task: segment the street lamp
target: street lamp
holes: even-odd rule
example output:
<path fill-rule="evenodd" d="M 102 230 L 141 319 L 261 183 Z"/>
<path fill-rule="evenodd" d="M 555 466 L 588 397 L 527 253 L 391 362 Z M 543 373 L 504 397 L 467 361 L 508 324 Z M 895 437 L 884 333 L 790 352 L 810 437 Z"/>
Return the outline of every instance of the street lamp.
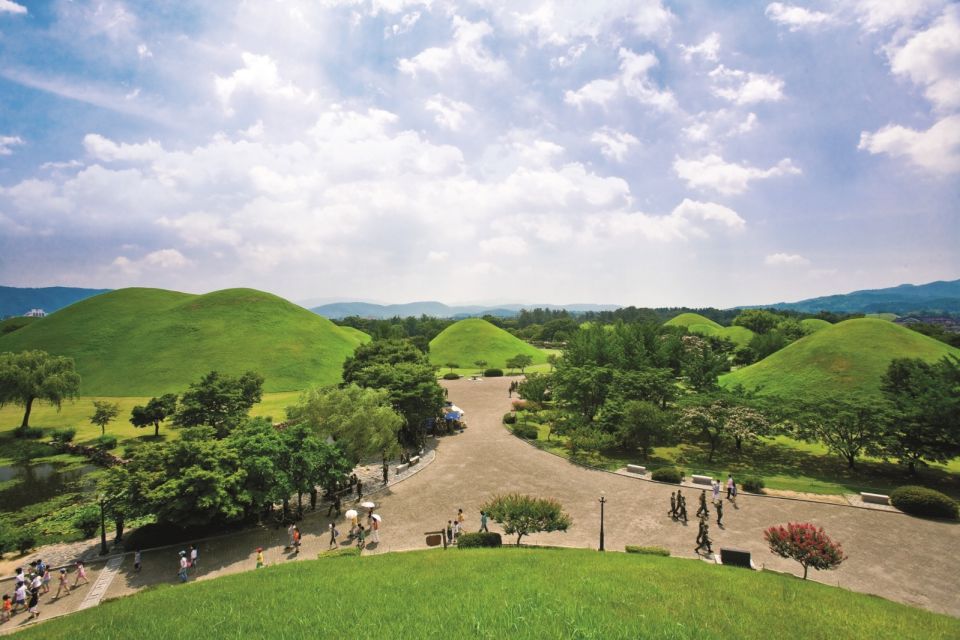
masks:
<path fill-rule="evenodd" d="M 600 529 L 599 551 L 605 551 L 604 540 L 604 507 L 606 500 L 603 491 L 599 500 L 601 508 Z"/>
<path fill-rule="evenodd" d="M 105 526 L 104 498 L 102 494 L 98 494 L 98 499 L 100 511 L 101 531 L 101 548 L 100 555 L 107 555 L 109 552 L 107 544 Z"/>

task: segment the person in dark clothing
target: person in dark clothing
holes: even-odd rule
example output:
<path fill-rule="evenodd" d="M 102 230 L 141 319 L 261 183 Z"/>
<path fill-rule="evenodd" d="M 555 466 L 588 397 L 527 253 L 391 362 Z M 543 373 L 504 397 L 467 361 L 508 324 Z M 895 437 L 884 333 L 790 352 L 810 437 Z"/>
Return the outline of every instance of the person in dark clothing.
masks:
<path fill-rule="evenodd" d="M 705 516 L 709 517 L 709 511 L 707 505 L 707 499 L 705 490 L 703 490 L 699 498 L 699 506 L 698 510 L 696 514 L 697 517 Z"/>
<path fill-rule="evenodd" d="M 676 496 L 672 491 L 670 494 L 670 508 L 668 514 L 675 520 L 677 516 L 677 509 Z"/>
<path fill-rule="evenodd" d="M 682 519 L 685 524 L 688 520 L 687 511 L 685 497 L 681 495 L 679 497 L 679 512 L 678 517 Z M 678 489 L 678 494 L 680 493 Z"/>
<path fill-rule="evenodd" d="M 362 482 L 358 478 L 356 484 L 357 499 L 359 500 L 362 496 L 363 495 L 362 490 Z"/>
<path fill-rule="evenodd" d="M 706 521 L 702 520 L 702 530 L 698 535 L 698 543 L 695 552 L 699 555 L 701 549 L 705 547 L 708 553 L 712 553 L 712 542 L 709 537 L 709 527 Z"/>
<path fill-rule="evenodd" d="M 329 517 L 334 510 L 335 510 L 338 517 L 341 515 L 341 501 L 339 493 L 335 493 L 332 501 L 328 510 L 327 516 Z"/>
<path fill-rule="evenodd" d="M 723 508 L 723 504 L 721 500 L 716 503 L 717 517 L 717 525 L 722 528 Z"/>

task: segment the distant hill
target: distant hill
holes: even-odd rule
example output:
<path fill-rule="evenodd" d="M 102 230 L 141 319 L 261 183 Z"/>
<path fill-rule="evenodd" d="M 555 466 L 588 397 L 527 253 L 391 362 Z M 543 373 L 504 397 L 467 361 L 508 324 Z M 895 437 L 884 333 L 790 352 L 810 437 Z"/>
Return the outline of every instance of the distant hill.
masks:
<path fill-rule="evenodd" d="M 363 302 L 340 302 L 321 305 L 310 309 L 315 313 L 331 319 L 340 319 L 352 316 L 365 318 L 384 319 L 396 317 L 418 317 L 422 315 L 439 318 L 463 318 L 490 315 L 498 317 L 511 317 L 516 315 L 523 309 L 564 309 L 571 312 L 580 313 L 588 311 L 601 311 L 618 309 L 618 305 L 589 304 L 552 305 L 548 304 L 514 304 L 491 307 L 475 305 L 451 306 L 435 301 L 425 301 L 400 304 L 383 305 Z"/>
<path fill-rule="evenodd" d="M 807 318 L 800 321 L 801 327 L 809 334 L 813 333 L 832 326 L 831 322 L 818 318 Z"/>
<path fill-rule="evenodd" d="M 756 305 L 741 308 L 775 308 L 814 313 L 824 310 L 841 313 L 886 313 L 903 314 L 919 311 L 927 311 L 937 313 L 960 313 L 960 280 L 940 281 L 919 285 L 905 284 L 890 288 L 856 291 L 852 293 L 813 298 L 790 303 L 783 302 L 767 305 Z"/>
<path fill-rule="evenodd" d="M 131 288 L 114 291 L 78 302 L 54 314 L 0 337 L 0 351 L 43 349 L 51 353 L 73 357 L 82 378 L 82 395 L 151 395 L 181 391 L 213 368 L 232 375 L 253 369 L 265 377 L 264 391 L 300 390 L 312 384 L 333 384 L 340 380 L 343 360 L 370 337 L 356 330 L 344 330 L 328 320 L 276 296 L 251 289 L 229 289 L 200 296 L 158 289 Z"/>
<path fill-rule="evenodd" d="M 42 309 L 49 314 L 81 300 L 110 291 L 109 289 L 92 289 L 63 287 L 25 288 L 0 286 L 0 318 L 11 316 L 21 316 L 32 309 Z"/>
<path fill-rule="evenodd" d="M 507 360 L 519 354 L 531 355 L 534 364 L 546 363 L 547 354 L 483 319 L 475 318 L 461 320 L 447 327 L 430 342 L 429 359 L 434 364 L 442 366 L 453 362 L 463 367 L 472 367 L 477 360 L 487 361 L 487 367 L 504 368 Z"/>
<path fill-rule="evenodd" d="M 855 398 L 866 400 L 879 395 L 881 379 L 892 359 L 899 358 L 919 358 L 933 362 L 949 354 L 960 356 L 960 350 L 885 320 L 862 318 L 846 321 L 826 327 L 794 342 L 757 363 L 722 376 L 721 385 L 728 387 L 739 384 L 749 389 L 759 389 L 760 394 L 814 402 L 829 396 Z"/>
<path fill-rule="evenodd" d="M 696 313 L 681 313 L 664 324 L 668 326 L 682 326 L 687 328 L 689 332 L 707 336 L 713 336 L 730 339 L 736 346 L 746 346 L 754 336 L 754 332 L 744 327 L 738 326 L 725 327 L 716 322 Z"/>

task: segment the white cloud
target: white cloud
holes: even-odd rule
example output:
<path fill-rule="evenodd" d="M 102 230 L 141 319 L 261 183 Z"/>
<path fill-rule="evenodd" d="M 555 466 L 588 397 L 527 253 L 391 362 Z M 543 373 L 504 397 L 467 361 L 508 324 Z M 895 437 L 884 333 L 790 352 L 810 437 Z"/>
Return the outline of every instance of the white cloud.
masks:
<path fill-rule="evenodd" d="M 0 13 L 25 14 L 28 12 L 26 7 L 11 0 L 0 0 Z"/>
<path fill-rule="evenodd" d="M 940 110 L 960 108 L 960 5 L 951 5 L 929 27 L 910 36 L 902 45 L 889 47 L 887 51 L 893 73 L 909 78 L 913 83 L 925 87 L 925 96 Z"/>
<path fill-rule="evenodd" d="M 449 253 L 445 251 L 429 251 L 427 255 L 427 261 L 435 263 L 443 262 L 447 261 L 449 257 Z"/>
<path fill-rule="evenodd" d="M 551 68 L 561 68 L 570 66 L 580 58 L 587 49 L 587 43 L 579 43 L 568 48 L 565 54 L 552 58 L 550 62 Z"/>
<path fill-rule="evenodd" d="M 244 66 L 237 69 L 229 76 L 215 76 L 214 81 L 215 91 L 226 114 L 232 116 L 235 112 L 232 102 L 237 94 L 247 93 L 270 97 L 276 97 L 308 104 L 315 101 L 317 97 L 315 91 L 307 92 L 290 82 L 284 82 L 280 76 L 276 61 L 268 55 L 258 55 L 245 51 L 241 56 Z"/>
<path fill-rule="evenodd" d="M 903 157 L 915 166 L 935 174 L 948 174 L 960 172 L 960 115 L 953 115 L 940 120 L 927 130 L 921 131 L 897 125 L 888 125 L 875 132 L 862 132 L 858 148 L 874 154 L 884 153 L 894 157 Z"/>
<path fill-rule="evenodd" d="M 526 241 L 518 236 L 513 235 L 509 236 L 501 236 L 484 239 L 479 242 L 479 247 L 484 253 L 499 254 L 513 256 L 518 256 L 525 255 L 528 251 L 528 246 Z"/>
<path fill-rule="evenodd" d="M 618 162 L 622 162 L 631 148 L 640 142 L 636 137 L 627 132 L 618 130 L 608 127 L 603 127 L 591 136 L 591 141 L 599 145 L 604 156 L 609 158 Z"/>
<path fill-rule="evenodd" d="M 419 22 L 421 15 L 420 10 L 403 15 L 399 22 L 385 28 L 384 33 L 385 38 L 393 37 L 407 33 L 412 30 L 415 25 Z"/>
<path fill-rule="evenodd" d="M 721 64 L 708 74 L 714 82 L 712 89 L 714 94 L 738 105 L 745 105 L 768 101 L 779 101 L 783 99 L 784 81 L 776 76 L 768 74 L 762 74 L 727 68 Z"/>
<path fill-rule="evenodd" d="M 0 136 L 0 156 L 12 155 L 13 151 L 12 147 L 22 145 L 24 144 L 24 140 L 18 136 Z"/>
<path fill-rule="evenodd" d="M 825 25 L 834 19 L 830 14 L 818 11 L 810 10 L 799 6 L 786 4 L 779 2 L 773 2 L 766 7 L 765 14 L 773 21 L 782 26 L 788 27 L 790 31 L 797 31 L 808 28 L 814 28 Z"/>
<path fill-rule="evenodd" d="M 686 138 L 695 142 L 714 144 L 732 137 L 748 133 L 756 128 L 758 119 L 755 113 L 751 112 L 744 117 L 736 110 L 721 109 L 713 112 L 703 112 L 690 117 L 691 123 L 682 129 Z"/>
<path fill-rule="evenodd" d="M 140 43 L 137 47 L 137 52 L 140 59 L 152 58 L 153 54 L 149 48 L 145 43 Z"/>
<path fill-rule="evenodd" d="M 150 252 L 138 260 L 132 260 L 122 255 L 115 258 L 112 263 L 113 266 L 131 275 L 136 275 L 146 269 L 161 270 L 182 268 L 191 266 L 195 264 L 176 249 L 169 248 Z"/>
<path fill-rule="evenodd" d="M 649 240 L 663 242 L 686 240 L 692 237 L 705 238 L 709 236 L 706 225 L 711 225 L 732 232 L 740 232 L 746 225 L 745 220 L 734 210 L 716 203 L 685 199 L 670 212 L 670 214 L 658 216 L 637 212 L 620 212 L 591 216 L 587 222 L 593 236 L 624 237 L 639 235 Z"/>
<path fill-rule="evenodd" d="M 683 57 L 686 61 L 690 61 L 694 58 L 698 56 L 707 61 L 717 61 L 720 48 L 720 35 L 716 32 L 711 32 L 703 41 L 696 45 L 686 45 L 680 44 L 679 47 L 683 53 Z"/>
<path fill-rule="evenodd" d="M 675 159 L 673 166 L 676 173 L 690 188 L 709 189 L 724 195 L 736 195 L 746 191 L 751 181 L 781 176 L 802 174 L 801 170 L 795 166 L 789 158 L 785 158 L 774 166 L 767 169 L 762 169 L 743 164 L 725 162 L 720 155 L 710 154 L 699 159 Z"/>
<path fill-rule="evenodd" d="M 765 256 L 764 263 L 769 266 L 803 266 L 808 265 L 810 261 L 806 258 L 797 254 L 779 253 L 776 253 Z"/>
<path fill-rule="evenodd" d="M 578 38 L 598 39 L 619 23 L 626 23 L 632 32 L 640 37 L 668 39 L 674 16 L 661 0 L 606 0 L 599 2 L 576 0 L 479 0 L 480 4 L 490 9 L 502 27 L 524 35 L 531 34 L 536 35 L 539 46 L 563 46 Z"/>
<path fill-rule="evenodd" d="M 435 113 L 434 118 L 437 124 L 442 127 L 452 131 L 456 131 L 460 130 L 464 123 L 466 116 L 474 111 L 469 104 L 451 99 L 441 94 L 437 94 L 429 98 L 425 103 L 425 109 Z"/>
<path fill-rule="evenodd" d="M 677 106 L 675 97 L 670 90 L 660 90 L 649 76 L 649 72 L 660 63 L 653 52 L 637 54 L 627 48 L 620 48 L 619 53 L 620 62 L 618 75 L 610 79 L 596 79 L 586 84 L 576 91 L 569 90 L 565 92 L 564 102 L 580 108 L 589 103 L 604 106 L 621 92 L 643 103 L 664 111 L 674 110 Z"/>
<path fill-rule="evenodd" d="M 418 73 L 425 71 L 438 75 L 455 64 L 471 69 L 481 74 L 496 77 L 506 74 L 508 69 L 506 63 L 501 59 L 494 56 L 483 44 L 484 39 L 494 33 L 492 27 L 486 21 L 472 22 L 460 16 L 454 16 L 453 21 L 454 32 L 452 42 L 446 47 L 432 47 L 424 50 L 412 58 L 403 58 L 398 61 L 397 68 L 403 73 L 416 77 Z"/>
<path fill-rule="evenodd" d="M 163 154 L 163 148 L 158 142 L 151 140 L 141 144 L 116 143 L 98 134 L 87 134 L 83 140 L 85 150 L 93 158 L 107 162 L 123 161 L 128 162 L 150 162 Z"/>
<path fill-rule="evenodd" d="M 923 16 L 928 15 L 938 10 L 945 5 L 947 0 L 852 0 L 853 10 L 857 14 L 858 20 L 866 31 L 874 31 L 890 27 L 906 26 Z"/>

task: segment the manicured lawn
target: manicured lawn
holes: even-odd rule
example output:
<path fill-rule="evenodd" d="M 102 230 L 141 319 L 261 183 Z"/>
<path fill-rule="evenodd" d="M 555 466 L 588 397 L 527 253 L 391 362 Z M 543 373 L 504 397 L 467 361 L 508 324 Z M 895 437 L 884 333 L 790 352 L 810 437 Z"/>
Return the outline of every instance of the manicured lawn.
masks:
<path fill-rule="evenodd" d="M 484 368 L 505 368 L 507 360 L 519 354 L 529 355 L 535 364 L 545 364 L 547 356 L 546 352 L 537 348 L 484 320 L 475 318 L 458 321 L 446 328 L 430 342 L 429 358 L 431 363 L 442 367 L 448 363 L 455 363 L 474 374 L 480 369 L 473 363 L 482 359 L 487 363 Z"/>
<path fill-rule="evenodd" d="M 720 567 L 697 561 L 581 550 L 524 549 L 402 552 L 362 557 L 339 557 L 285 564 L 211 580 L 162 587 L 25 629 L 20 637 L 54 639 L 135 637 L 142 638 L 319 638 L 350 637 L 405 638 L 578 638 L 582 639 L 651 638 L 689 639 L 850 638 L 929 640 L 960 637 L 960 620 L 868 596 L 772 573 Z"/>

